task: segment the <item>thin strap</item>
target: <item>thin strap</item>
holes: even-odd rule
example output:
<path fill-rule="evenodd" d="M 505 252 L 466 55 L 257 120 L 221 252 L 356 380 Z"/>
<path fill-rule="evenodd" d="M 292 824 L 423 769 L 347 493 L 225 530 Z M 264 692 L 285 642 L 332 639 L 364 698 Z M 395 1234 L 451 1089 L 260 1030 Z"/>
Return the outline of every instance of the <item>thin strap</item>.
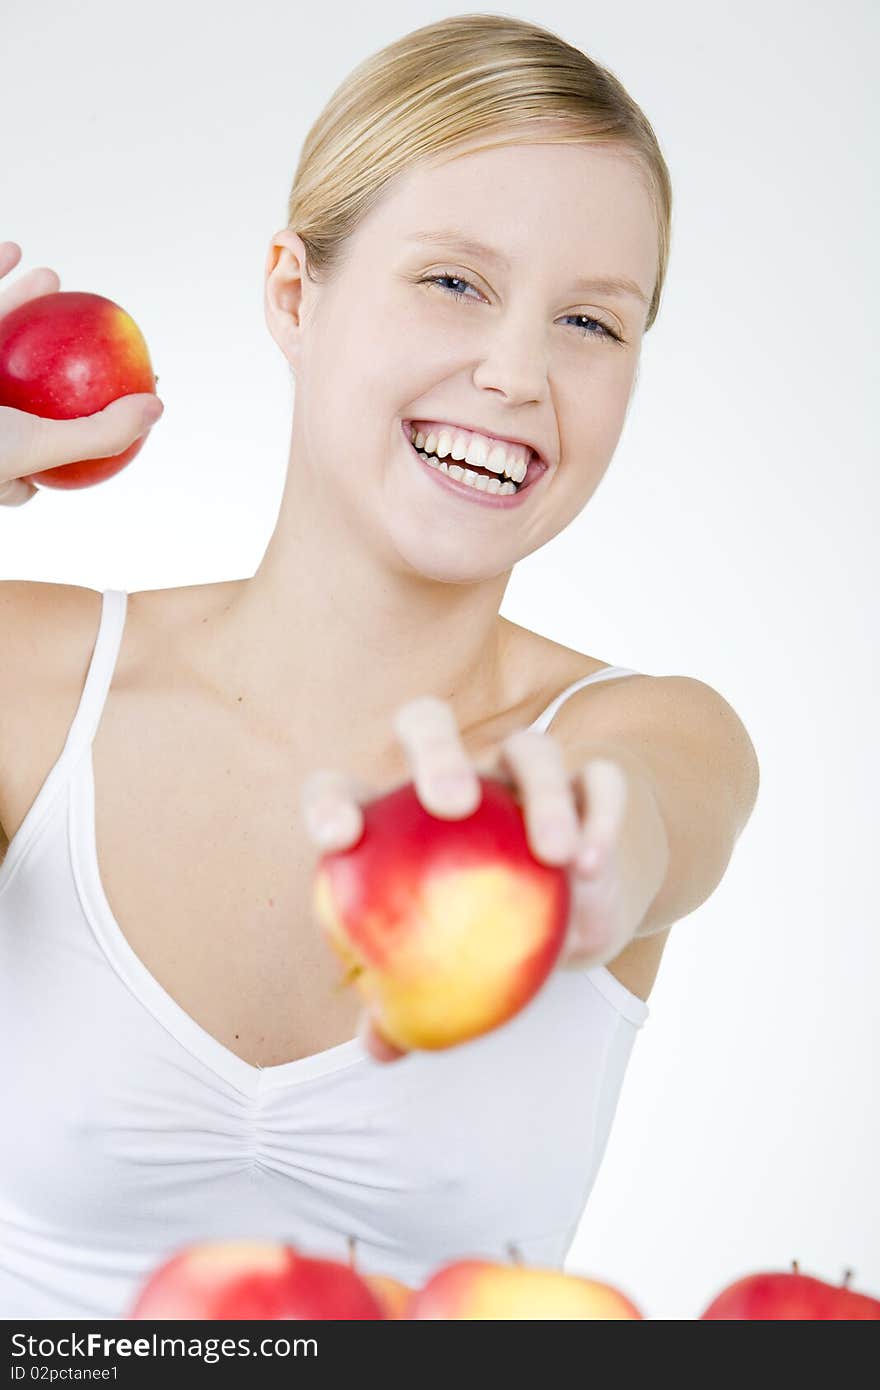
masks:
<path fill-rule="evenodd" d="M 80 701 L 73 719 L 63 751 L 65 755 L 91 744 L 97 730 L 111 682 L 121 643 L 127 608 L 127 590 L 103 590 L 101 616 L 95 643 Z"/>
<path fill-rule="evenodd" d="M 542 732 L 546 731 L 553 718 L 566 699 L 577 690 L 590 683 L 598 683 L 599 681 L 632 675 L 639 675 L 644 673 L 619 666 L 609 666 L 573 682 L 554 698 L 546 708 L 529 727 L 534 728 Z"/>

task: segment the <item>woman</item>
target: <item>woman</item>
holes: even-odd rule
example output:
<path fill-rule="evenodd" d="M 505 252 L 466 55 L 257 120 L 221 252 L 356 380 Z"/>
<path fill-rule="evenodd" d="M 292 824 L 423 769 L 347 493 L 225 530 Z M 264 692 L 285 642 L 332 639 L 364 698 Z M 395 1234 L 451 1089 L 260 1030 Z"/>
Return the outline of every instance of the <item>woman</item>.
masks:
<path fill-rule="evenodd" d="M 4 1031 L 4 1109 L 20 1123 L 0 1162 L 0 1307 L 5 1317 L 122 1316 L 143 1277 L 174 1250 L 201 1239 L 289 1240 L 307 1251 L 345 1257 L 353 1237 L 359 1266 L 417 1284 L 443 1260 L 469 1254 L 561 1266 L 599 1168 L 626 1067 L 670 926 L 714 891 L 753 805 L 758 775 L 749 736 L 725 700 L 698 680 L 650 677 L 562 646 L 499 616 L 512 566 L 554 537 L 582 511 L 611 461 L 636 380 L 640 343 L 657 314 L 668 257 L 671 199 L 668 172 L 647 119 L 612 75 L 547 30 L 503 16 L 459 15 L 413 32 L 360 65 L 333 96 L 304 143 L 284 227 L 270 241 L 265 278 L 266 321 L 297 382 L 287 481 L 275 529 L 256 574 L 220 583 L 131 593 L 16 582 L 1 585 L 0 816 L 9 846 L 0 873 L 0 1010 Z M 315 922 L 311 894 L 317 851 L 358 839 L 361 801 L 411 777 L 431 813 L 459 818 L 477 805 L 477 770 L 504 775 L 522 798 L 533 853 L 571 871 L 573 903 L 565 956 L 533 1001 L 504 1026 L 446 1052 L 400 1054 L 364 1016 Z M 63 462 L 121 452 L 148 423 L 141 394 L 79 421 L 43 421 L 0 410 L 7 502 L 34 495 L 24 476 Z M 59 286 L 45 269 L 21 280 L 0 307 Z"/>

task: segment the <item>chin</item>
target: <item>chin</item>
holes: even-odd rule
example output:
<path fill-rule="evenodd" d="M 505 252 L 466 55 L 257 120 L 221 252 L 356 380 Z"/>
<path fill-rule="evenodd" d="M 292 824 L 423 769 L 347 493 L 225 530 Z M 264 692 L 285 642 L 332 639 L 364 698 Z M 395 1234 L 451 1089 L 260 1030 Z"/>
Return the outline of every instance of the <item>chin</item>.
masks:
<path fill-rule="evenodd" d="M 511 561 L 502 568 L 473 564 L 469 556 L 461 554 L 461 545 L 450 547 L 449 555 L 440 555 L 435 551 L 429 555 L 416 545 L 406 548 L 398 542 L 396 546 L 398 554 L 410 572 L 432 582 L 465 585 L 497 578 L 507 573 L 515 561 Z"/>

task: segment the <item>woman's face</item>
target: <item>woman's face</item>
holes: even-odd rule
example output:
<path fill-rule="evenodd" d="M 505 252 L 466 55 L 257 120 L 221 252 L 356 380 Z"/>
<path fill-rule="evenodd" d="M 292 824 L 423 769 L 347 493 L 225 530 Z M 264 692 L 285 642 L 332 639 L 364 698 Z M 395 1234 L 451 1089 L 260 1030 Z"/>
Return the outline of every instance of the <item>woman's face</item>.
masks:
<path fill-rule="evenodd" d="M 325 286 L 305 281 L 299 323 L 295 329 L 273 309 L 271 328 L 297 375 L 292 468 L 310 491 L 316 488 L 341 523 L 349 523 L 394 562 L 432 579 L 463 583 L 501 574 L 560 532 L 584 508 L 610 463 L 622 429 L 636 373 L 644 325 L 656 275 L 657 241 L 652 202 L 642 178 L 625 156 L 595 147 L 546 143 L 489 148 L 411 170 L 390 186 L 350 241 L 345 262 Z M 454 422 L 534 444 L 550 467 L 513 508 L 488 507 L 440 486 L 406 440 L 403 420 Z M 272 303 L 285 304 L 284 285 L 298 274 L 297 259 L 284 249 L 270 277 Z M 625 278 L 640 290 L 641 296 L 578 282 Z M 301 251 L 302 241 L 284 231 L 272 243 Z M 448 238 L 451 231 L 493 250 L 494 255 Z"/>

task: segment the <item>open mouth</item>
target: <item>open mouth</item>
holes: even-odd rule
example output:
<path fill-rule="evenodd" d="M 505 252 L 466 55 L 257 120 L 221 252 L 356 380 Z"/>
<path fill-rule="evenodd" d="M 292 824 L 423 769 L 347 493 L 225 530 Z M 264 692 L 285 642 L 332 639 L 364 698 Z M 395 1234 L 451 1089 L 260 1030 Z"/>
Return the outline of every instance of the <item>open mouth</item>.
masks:
<path fill-rule="evenodd" d="M 532 450 L 524 478 L 520 482 L 482 466 L 455 459 L 448 455 L 443 459 L 415 446 L 412 440 L 410 421 L 403 421 L 403 430 L 412 451 L 440 479 L 463 494 L 470 494 L 473 500 L 505 505 L 513 502 L 533 485 L 547 470 L 547 465 Z"/>

